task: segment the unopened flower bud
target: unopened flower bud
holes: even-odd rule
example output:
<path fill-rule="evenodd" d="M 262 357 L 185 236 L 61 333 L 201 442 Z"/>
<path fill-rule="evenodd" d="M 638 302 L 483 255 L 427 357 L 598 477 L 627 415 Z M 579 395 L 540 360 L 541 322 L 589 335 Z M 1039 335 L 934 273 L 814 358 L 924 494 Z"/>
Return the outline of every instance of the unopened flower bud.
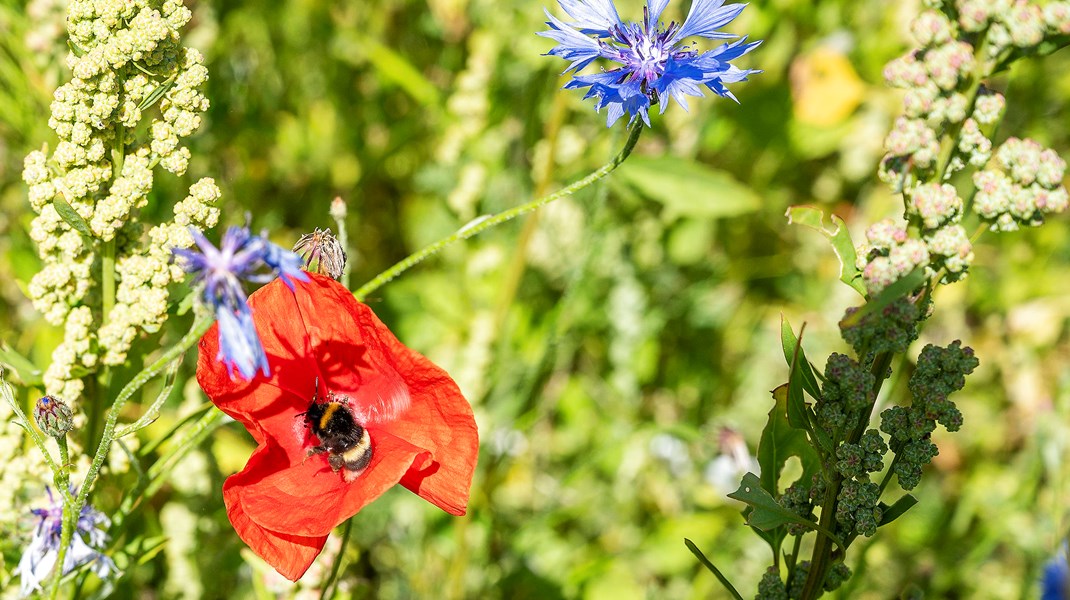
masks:
<path fill-rule="evenodd" d="M 341 221 L 345 219 L 347 214 L 347 206 L 344 200 L 339 196 L 332 201 L 329 210 L 329 215 L 337 221 Z"/>
<path fill-rule="evenodd" d="M 36 403 L 33 414 L 37 425 L 47 435 L 58 438 L 63 436 L 70 431 L 73 425 L 73 414 L 68 405 L 54 396 L 47 395 L 40 398 Z"/>
<path fill-rule="evenodd" d="M 331 233 L 330 229 L 323 230 L 317 229 L 312 233 L 303 235 L 293 247 L 293 251 L 304 260 L 305 270 L 311 272 L 324 274 L 336 280 L 341 278 L 346 262 L 346 254 L 341 244 Z M 332 214 L 335 207 L 332 203 Z"/>

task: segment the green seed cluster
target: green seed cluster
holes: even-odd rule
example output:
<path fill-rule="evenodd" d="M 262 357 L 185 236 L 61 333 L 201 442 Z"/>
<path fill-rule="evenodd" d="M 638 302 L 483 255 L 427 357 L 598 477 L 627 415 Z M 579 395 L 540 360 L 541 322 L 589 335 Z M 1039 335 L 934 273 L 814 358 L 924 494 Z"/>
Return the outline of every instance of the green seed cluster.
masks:
<path fill-rule="evenodd" d="M 845 479 L 858 478 L 864 478 L 870 473 L 880 471 L 883 467 L 883 459 L 889 448 L 877 430 L 871 429 L 865 432 L 857 444 L 844 442 L 836 451 L 836 469 Z"/>
<path fill-rule="evenodd" d="M 843 583 L 849 579 L 852 573 L 850 569 L 842 561 L 833 563 L 830 567 L 825 577 L 824 586 L 825 591 L 831 592 L 839 588 Z"/>
<path fill-rule="evenodd" d="M 928 345 L 921 352 L 915 372 L 911 377 L 908 386 L 914 399 L 910 407 L 895 406 L 881 413 L 881 429 L 891 437 L 893 450 L 898 454 L 894 470 L 903 489 L 913 489 L 918 484 L 923 466 L 938 454 L 938 450 L 929 438 L 939 422 L 949 431 L 956 431 L 962 426 L 962 414 L 948 397 L 965 386 L 965 377 L 977 367 L 979 362 L 970 348 L 961 346 L 961 342 L 956 341 L 945 348 Z"/>
<path fill-rule="evenodd" d="M 855 322 L 850 318 L 859 308 L 849 308 L 841 325 L 841 334 L 844 340 L 848 342 L 860 357 L 870 357 L 874 354 L 884 352 L 903 353 L 918 336 L 918 323 L 923 315 L 922 309 L 908 298 L 900 298 L 877 312 L 866 316 Z"/>
<path fill-rule="evenodd" d="M 778 501 L 781 506 L 805 519 L 814 520 L 813 508 L 822 502 L 825 491 L 825 483 L 820 474 L 814 474 L 808 484 L 801 480 L 797 481 L 787 488 Z M 790 522 L 787 526 L 789 535 L 801 535 L 811 530 L 808 527 Z"/>
<path fill-rule="evenodd" d="M 103 365 L 121 365 L 138 334 L 156 332 L 167 317 L 168 286 L 185 275 L 169 263 L 171 248 L 193 245 L 187 226 L 213 227 L 218 219 L 219 190 L 210 178 L 191 185 L 189 196 L 174 207 L 174 221 L 149 228 L 138 221 L 138 212 L 147 205 L 156 165 L 178 175 L 185 173 L 191 153 L 180 142 L 198 128 L 209 103 L 200 90 L 208 76 L 201 53 L 181 45 L 179 30 L 191 19 L 191 12 L 178 0 L 71 0 L 67 15 L 71 51 L 65 60 L 74 77 L 54 92 L 49 124 L 59 139 L 51 155 L 47 149 L 31 152 L 24 161 L 23 179 L 29 186 L 29 202 L 37 215 L 29 228 L 44 266 L 27 287 L 35 307 L 52 324 L 65 326 L 65 334 L 44 377 L 47 392 L 71 402 L 82 393 L 81 377 Z M 117 282 L 110 314 L 101 314 L 103 269 L 113 272 Z M 114 257 L 114 265 L 103 266 L 102 256 Z"/>
<path fill-rule="evenodd" d="M 758 590 L 754 600 L 788 600 L 789 598 L 787 590 L 784 583 L 780 577 L 779 570 L 776 566 L 771 566 L 766 570 L 759 583 Z"/>
<path fill-rule="evenodd" d="M 882 515 L 882 511 L 879 506 L 880 489 L 878 483 L 853 479 L 844 482 L 837 498 L 836 513 L 836 520 L 847 531 L 852 531 L 861 535 L 870 536 L 875 533 Z"/>
<path fill-rule="evenodd" d="M 826 432 L 835 437 L 839 433 L 853 426 L 873 399 L 874 376 L 847 355 L 833 353 L 828 359 L 825 369 L 825 378 L 821 397 L 817 402 L 815 408 L 819 424 Z"/>

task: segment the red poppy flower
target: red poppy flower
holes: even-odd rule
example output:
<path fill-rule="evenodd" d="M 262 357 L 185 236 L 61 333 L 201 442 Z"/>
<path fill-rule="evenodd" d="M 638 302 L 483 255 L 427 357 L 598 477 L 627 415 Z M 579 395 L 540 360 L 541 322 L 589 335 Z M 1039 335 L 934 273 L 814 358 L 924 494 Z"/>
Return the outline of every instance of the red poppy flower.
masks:
<path fill-rule="evenodd" d="M 465 514 L 479 444 L 472 410 L 453 380 L 439 367 L 399 342 L 366 305 L 357 301 L 347 289 L 329 278 L 310 273 L 310 282 L 297 283 L 294 293 L 277 279 L 251 295 L 248 302 L 270 366 L 270 376 L 259 374 L 250 381 L 230 377 L 225 365 L 217 360 L 218 334 L 214 325 L 201 339 L 197 372 L 198 382 L 217 407 L 243 424 L 259 445 L 242 471 L 228 478 L 222 487 L 227 513 L 238 535 L 259 555 L 283 575 L 295 581 L 304 574 L 324 545 L 329 532 L 397 483 L 451 514 Z M 310 452 L 321 444 L 303 417 L 315 398 L 341 400 L 369 434 L 372 450 L 370 462 L 359 472 L 331 470 L 327 454 Z"/>

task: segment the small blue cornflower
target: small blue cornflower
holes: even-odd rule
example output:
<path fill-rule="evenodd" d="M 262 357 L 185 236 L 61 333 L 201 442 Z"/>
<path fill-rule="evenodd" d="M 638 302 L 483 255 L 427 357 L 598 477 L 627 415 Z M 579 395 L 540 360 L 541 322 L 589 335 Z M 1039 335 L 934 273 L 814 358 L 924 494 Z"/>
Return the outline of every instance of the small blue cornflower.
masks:
<path fill-rule="evenodd" d="M 231 226 L 224 234 L 218 249 L 198 231 L 191 228 L 191 234 L 200 251 L 174 248 L 173 253 L 181 260 L 183 269 L 194 275 L 194 285 L 202 285 L 201 300 L 213 309 L 219 326 L 220 350 L 217 359 L 223 361 L 232 375 L 235 369 L 246 379 L 252 379 L 259 372 L 269 376 L 270 371 L 266 356 L 255 328 L 242 282 L 267 283 L 278 275 L 290 289 L 294 289 L 294 280 L 307 281 L 308 277 L 302 269 L 303 261 L 299 256 L 272 243 L 264 237 L 251 234 L 248 227 Z"/>
<path fill-rule="evenodd" d="M 578 72 L 600 57 L 618 63 L 620 67 L 594 74 L 575 75 L 565 89 L 590 88 L 584 98 L 596 98 L 596 110 L 607 108 L 607 127 L 626 113 L 630 115 L 629 124 L 638 116 L 650 127 L 648 109 L 659 103 L 663 113 L 666 107 L 666 97 L 671 97 L 686 110 L 686 96 L 703 96 L 702 84 L 718 95 L 738 101 L 724 85 L 746 80 L 749 74 L 762 72 L 754 69 L 740 69 L 728 63 L 758 46 L 761 42 L 746 43 L 746 37 L 705 52 L 698 52 L 682 41 L 693 36 L 716 40 L 734 39 L 740 36 L 717 31 L 739 15 L 746 4 L 724 5 L 724 0 L 693 0 L 687 17 L 681 25 L 671 22 L 662 29 L 659 19 L 669 0 L 648 0 L 642 24 L 622 22 L 612 0 L 557 0 L 563 10 L 575 20 L 568 24 L 546 12 L 551 29 L 537 34 L 555 40 L 559 44 L 548 53 L 572 62 L 565 72 Z"/>
<path fill-rule="evenodd" d="M 51 575 L 59 554 L 61 540 L 63 501 L 54 497 L 50 488 L 46 487 L 49 503 L 49 507 L 30 511 L 39 519 L 32 538 L 21 558 L 15 572 L 20 575 L 20 593 L 24 597 L 42 589 L 41 583 Z M 82 565 L 91 564 L 91 570 L 102 579 L 118 571 L 113 561 L 101 553 L 108 540 L 106 530 L 110 525 L 109 518 L 86 503 L 80 514 L 65 557 L 62 574 L 66 575 Z M 72 489 L 72 496 L 77 493 Z"/>
<path fill-rule="evenodd" d="M 1041 584 L 1041 600 L 1070 600 L 1070 562 L 1068 562 L 1068 548 L 1065 541 L 1059 551 L 1045 564 Z"/>

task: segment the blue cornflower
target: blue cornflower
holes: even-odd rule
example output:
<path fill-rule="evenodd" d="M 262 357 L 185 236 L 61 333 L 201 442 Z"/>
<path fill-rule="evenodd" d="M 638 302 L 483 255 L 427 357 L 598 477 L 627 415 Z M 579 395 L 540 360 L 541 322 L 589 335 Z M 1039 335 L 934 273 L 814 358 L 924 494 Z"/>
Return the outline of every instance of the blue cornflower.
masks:
<path fill-rule="evenodd" d="M 63 506 L 62 499 L 57 500 L 46 486 L 50 506 L 43 509 L 32 509 L 32 513 L 39 519 L 32 538 L 21 558 L 15 572 L 20 575 L 20 590 L 22 597 L 42 589 L 41 582 L 50 576 L 58 558 L 61 539 Z M 102 513 L 86 504 L 81 511 L 66 554 L 62 571 L 64 575 L 83 565 L 92 564 L 91 570 L 103 579 L 117 570 L 113 561 L 101 553 L 107 542 L 106 528 L 110 526 L 110 520 Z M 76 492 L 72 489 L 72 497 Z"/>
<path fill-rule="evenodd" d="M 1068 562 L 1068 548 L 1065 542 L 1060 549 L 1045 565 L 1041 585 L 1041 600 L 1070 600 L 1070 562 Z"/>
<path fill-rule="evenodd" d="M 225 363 L 232 376 L 235 369 L 246 379 L 252 379 L 259 372 L 269 376 L 270 371 L 266 356 L 255 328 L 242 282 L 267 283 L 278 275 L 292 291 L 295 280 L 308 281 L 307 274 L 301 270 L 303 262 L 299 256 L 272 243 L 264 237 L 251 234 L 248 228 L 232 226 L 224 234 L 218 249 L 198 231 L 191 228 L 191 234 L 200 251 L 174 248 L 173 253 L 181 259 L 183 268 L 194 275 L 194 284 L 202 286 L 201 296 L 204 303 L 214 310 L 219 327 L 220 349 L 217 358 Z"/>
<path fill-rule="evenodd" d="M 630 115 L 629 124 L 639 115 L 649 127 L 649 107 L 660 103 L 662 113 L 666 107 L 665 96 L 673 98 L 686 110 L 686 96 L 703 96 L 702 84 L 720 96 L 737 99 L 724 85 L 745 80 L 749 74 L 762 72 L 754 69 L 740 69 L 727 62 L 755 49 L 761 42 L 746 43 L 746 37 L 700 54 L 682 41 L 693 36 L 711 39 L 734 39 L 740 36 L 716 31 L 740 14 L 746 4 L 723 5 L 725 0 L 693 0 L 687 17 L 681 25 L 671 22 L 662 30 L 659 19 L 669 0 L 648 0 L 642 24 L 621 21 L 612 0 L 557 0 L 563 10 L 575 20 L 568 24 L 547 13 L 550 30 L 538 33 L 559 42 L 548 54 L 572 61 L 566 72 L 578 72 L 599 57 L 618 63 L 620 67 L 589 75 L 576 75 L 564 88 L 590 88 L 584 98 L 596 98 L 596 110 L 607 107 L 607 127 L 626 113 Z"/>

